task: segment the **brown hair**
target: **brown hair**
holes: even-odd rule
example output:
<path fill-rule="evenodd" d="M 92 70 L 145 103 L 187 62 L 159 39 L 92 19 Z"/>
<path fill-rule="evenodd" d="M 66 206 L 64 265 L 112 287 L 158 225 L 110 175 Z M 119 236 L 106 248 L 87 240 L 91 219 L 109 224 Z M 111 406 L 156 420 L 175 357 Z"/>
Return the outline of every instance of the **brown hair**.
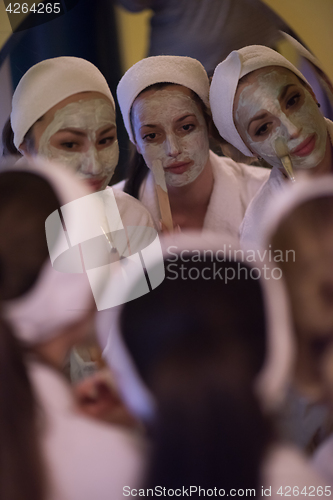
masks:
<path fill-rule="evenodd" d="M 15 500 L 44 500 L 47 495 L 47 474 L 40 446 L 40 427 L 43 421 L 29 378 L 25 361 L 27 354 L 25 348 L 16 337 L 10 326 L 0 319 L 0 491 L 0 498 Z M 47 181 L 32 173 L 15 171 L 5 171 L 0 174 L 0 271 L 0 300 L 14 299 L 29 291 L 37 279 L 41 268 L 48 255 L 45 233 L 45 220 L 50 213 L 59 208 L 59 201 Z"/>
<path fill-rule="evenodd" d="M 2 143 L 3 147 L 2 156 L 6 156 L 17 155 L 22 156 L 21 152 L 17 149 L 14 143 L 14 133 L 11 126 L 10 116 L 6 122 L 3 128 L 2 135 Z M 33 125 L 25 135 L 23 141 L 26 145 L 29 152 L 33 152 L 34 150 Z"/>
<path fill-rule="evenodd" d="M 186 263 L 180 256 L 165 261 L 166 279 L 153 292 L 125 304 L 120 319 L 120 332 L 138 372 L 154 396 L 157 411 L 153 423 L 152 456 L 148 470 L 147 488 L 153 488 L 157 483 L 169 488 L 180 488 L 198 484 L 203 488 L 253 488 L 259 491 L 261 465 L 266 450 L 274 437 L 270 423 L 262 413 L 253 389 L 253 383 L 264 362 L 266 351 L 266 325 L 262 290 L 257 278 L 241 274 L 226 285 L 223 279 L 208 279 L 207 274 L 212 277 L 215 269 L 221 267 L 215 254 L 211 259 L 204 258 L 194 261 L 189 257 Z M 225 269 L 239 269 L 236 261 L 227 260 Z M 190 276 L 194 268 L 197 272 L 196 280 L 183 278 L 183 274 Z"/>

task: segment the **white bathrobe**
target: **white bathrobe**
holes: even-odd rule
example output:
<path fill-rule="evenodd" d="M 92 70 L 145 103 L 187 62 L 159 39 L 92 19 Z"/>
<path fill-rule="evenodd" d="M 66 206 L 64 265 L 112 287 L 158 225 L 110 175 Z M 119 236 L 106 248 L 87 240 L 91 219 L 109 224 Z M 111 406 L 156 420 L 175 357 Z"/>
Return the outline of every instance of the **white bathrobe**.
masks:
<path fill-rule="evenodd" d="M 120 214 L 122 221 L 124 226 L 128 226 L 132 225 L 154 227 L 154 223 L 150 214 L 138 200 L 129 195 L 118 190 L 113 190 L 114 186 L 111 187 L 107 187 L 107 189 L 112 189 L 114 193 L 116 201 Z"/>
<path fill-rule="evenodd" d="M 314 455 L 313 460 L 313 465 L 316 470 L 322 475 L 329 484 L 333 487 L 333 436 L 331 436 L 320 446 Z"/>
<path fill-rule="evenodd" d="M 269 178 L 253 198 L 246 211 L 245 216 L 240 228 L 240 237 L 241 245 L 245 248 L 249 248 L 256 249 L 260 248 L 261 224 L 266 212 L 268 204 L 273 196 L 280 191 L 287 180 L 286 176 L 278 167 L 273 167 L 270 174 Z M 333 145 L 333 122 L 325 118 L 327 124 L 327 128 Z"/>
<path fill-rule="evenodd" d="M 137 488 L 140 484 L 144 466 L 144 447 L 142 442 L 135 436 L 123 430 L 119 427 L 100 423 L 82 415 L 77 411 L 72 393 L 69 386 L 63 377 L 54 370 L 42 364 L 34 362 L 29 365 L 29 374 L 35 393 L 36 398 L 41 408 L 41 444 L 50 487 L 47 500 L 123 500 L 123 486 Z"/>
<path fill-rule="evenodd" d="M 237 163 L 229 158 L 219 156 L 210 151 L 210 159 L 212 167 L 214 180 L 214 185 L 204 222 L 203 229 L 208 231 L 229 233 L 233 236 L 238 236 L 239 227 L 243 219 L 247 206 L 269 176 L 270 170 L 258 167 L 249 166 L 241 163 Z M 153 176 L 150 171 L 140 189 L 139 199 L 148 210 L 152 216 L 154 223 L 158 226 L 161 219 L 157 197 L 154 184 Z M 125 180 L 113 186 L 114 189 L 124 189 Z"/>
<path fill-rule="evenodd" d="M 262 486 L 266 491 L 266 495 L 272 500 L 278 500 L 286 496 L 295 497 L 310 496 L 317 499 L 330 497 L 330 493 L 331 489 L 328 482 L 315 469 L 311 464 L 307 457 L 303 454 L 295 447 L 287 445 L 275 444 L 269 451 L 266 456 L 262 466 L 261 473 Z M 270 488 L 270 492 L 265 489 Z"/>

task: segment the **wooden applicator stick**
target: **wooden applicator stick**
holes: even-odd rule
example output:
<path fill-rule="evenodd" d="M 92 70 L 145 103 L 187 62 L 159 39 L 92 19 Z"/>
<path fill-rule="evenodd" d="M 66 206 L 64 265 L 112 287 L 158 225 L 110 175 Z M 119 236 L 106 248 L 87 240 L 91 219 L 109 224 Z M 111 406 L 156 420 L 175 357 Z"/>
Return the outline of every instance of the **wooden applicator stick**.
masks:
<path fill-rule="evenodd" d="M 276 154 L 280 160 L 291 182 L 295 182 L 295 178 L 294 176 L 292 163 L 290 158 L 288 149 L 284 140 L 282 137 L 278 137 L 275 142 L 275 150 Z"/>
<path fill-rule="evenodd" d="M 162 222 L 168 231 L 172 232 L 174 230 L 172 217 L 169 199 L 167 189 L 165 178 L 165 174 L 160 160 L 154 160 L 152 163 L 152 170 L 154 177 L 155 183 L 155 187 L 158 199 Z"/>

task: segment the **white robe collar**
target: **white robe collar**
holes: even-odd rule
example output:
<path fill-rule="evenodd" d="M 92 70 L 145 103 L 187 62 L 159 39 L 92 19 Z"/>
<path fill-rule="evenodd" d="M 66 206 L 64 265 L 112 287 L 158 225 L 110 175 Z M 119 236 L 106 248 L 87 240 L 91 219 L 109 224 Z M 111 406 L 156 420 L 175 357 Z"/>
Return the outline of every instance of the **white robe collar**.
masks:
<path fill-rule="evenodd" d="M 204 221 L 203 230 L 218 232 L 223 231 L 228 233 L 233 236 L 237 236 L 239 226 L 243 216 L 246 206 L 240 195 L 240 190 L 239 181 L 232 170 L 225 164 L 225 168 L 221 168 L 221 159 L 210 150 L 210 160 L 213 173 L 214 185 Z M 159 222 L 161 218 L 152 172 L 151 174 L 150 170 L 140 189 L 139 199 L 148 210 L 152 216 L 155 224 L 159 227 Z"/>

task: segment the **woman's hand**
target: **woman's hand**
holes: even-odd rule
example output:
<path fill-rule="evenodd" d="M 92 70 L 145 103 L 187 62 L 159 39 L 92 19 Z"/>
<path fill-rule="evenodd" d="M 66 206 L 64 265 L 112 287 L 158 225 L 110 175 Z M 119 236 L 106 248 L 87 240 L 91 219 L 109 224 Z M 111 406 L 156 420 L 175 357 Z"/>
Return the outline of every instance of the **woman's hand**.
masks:
<path fill-rule="evenodd" d="M 138 428 L 140 423 L 131 415 L 114 386 L 112 382 L 111 373 L 105 369 L 98 372 L 94 375 L 80 382 L 73 387 L 79 409 L 84 414 L 96 419 L 109 423 L 121 425 L 131 428 Z"/>

